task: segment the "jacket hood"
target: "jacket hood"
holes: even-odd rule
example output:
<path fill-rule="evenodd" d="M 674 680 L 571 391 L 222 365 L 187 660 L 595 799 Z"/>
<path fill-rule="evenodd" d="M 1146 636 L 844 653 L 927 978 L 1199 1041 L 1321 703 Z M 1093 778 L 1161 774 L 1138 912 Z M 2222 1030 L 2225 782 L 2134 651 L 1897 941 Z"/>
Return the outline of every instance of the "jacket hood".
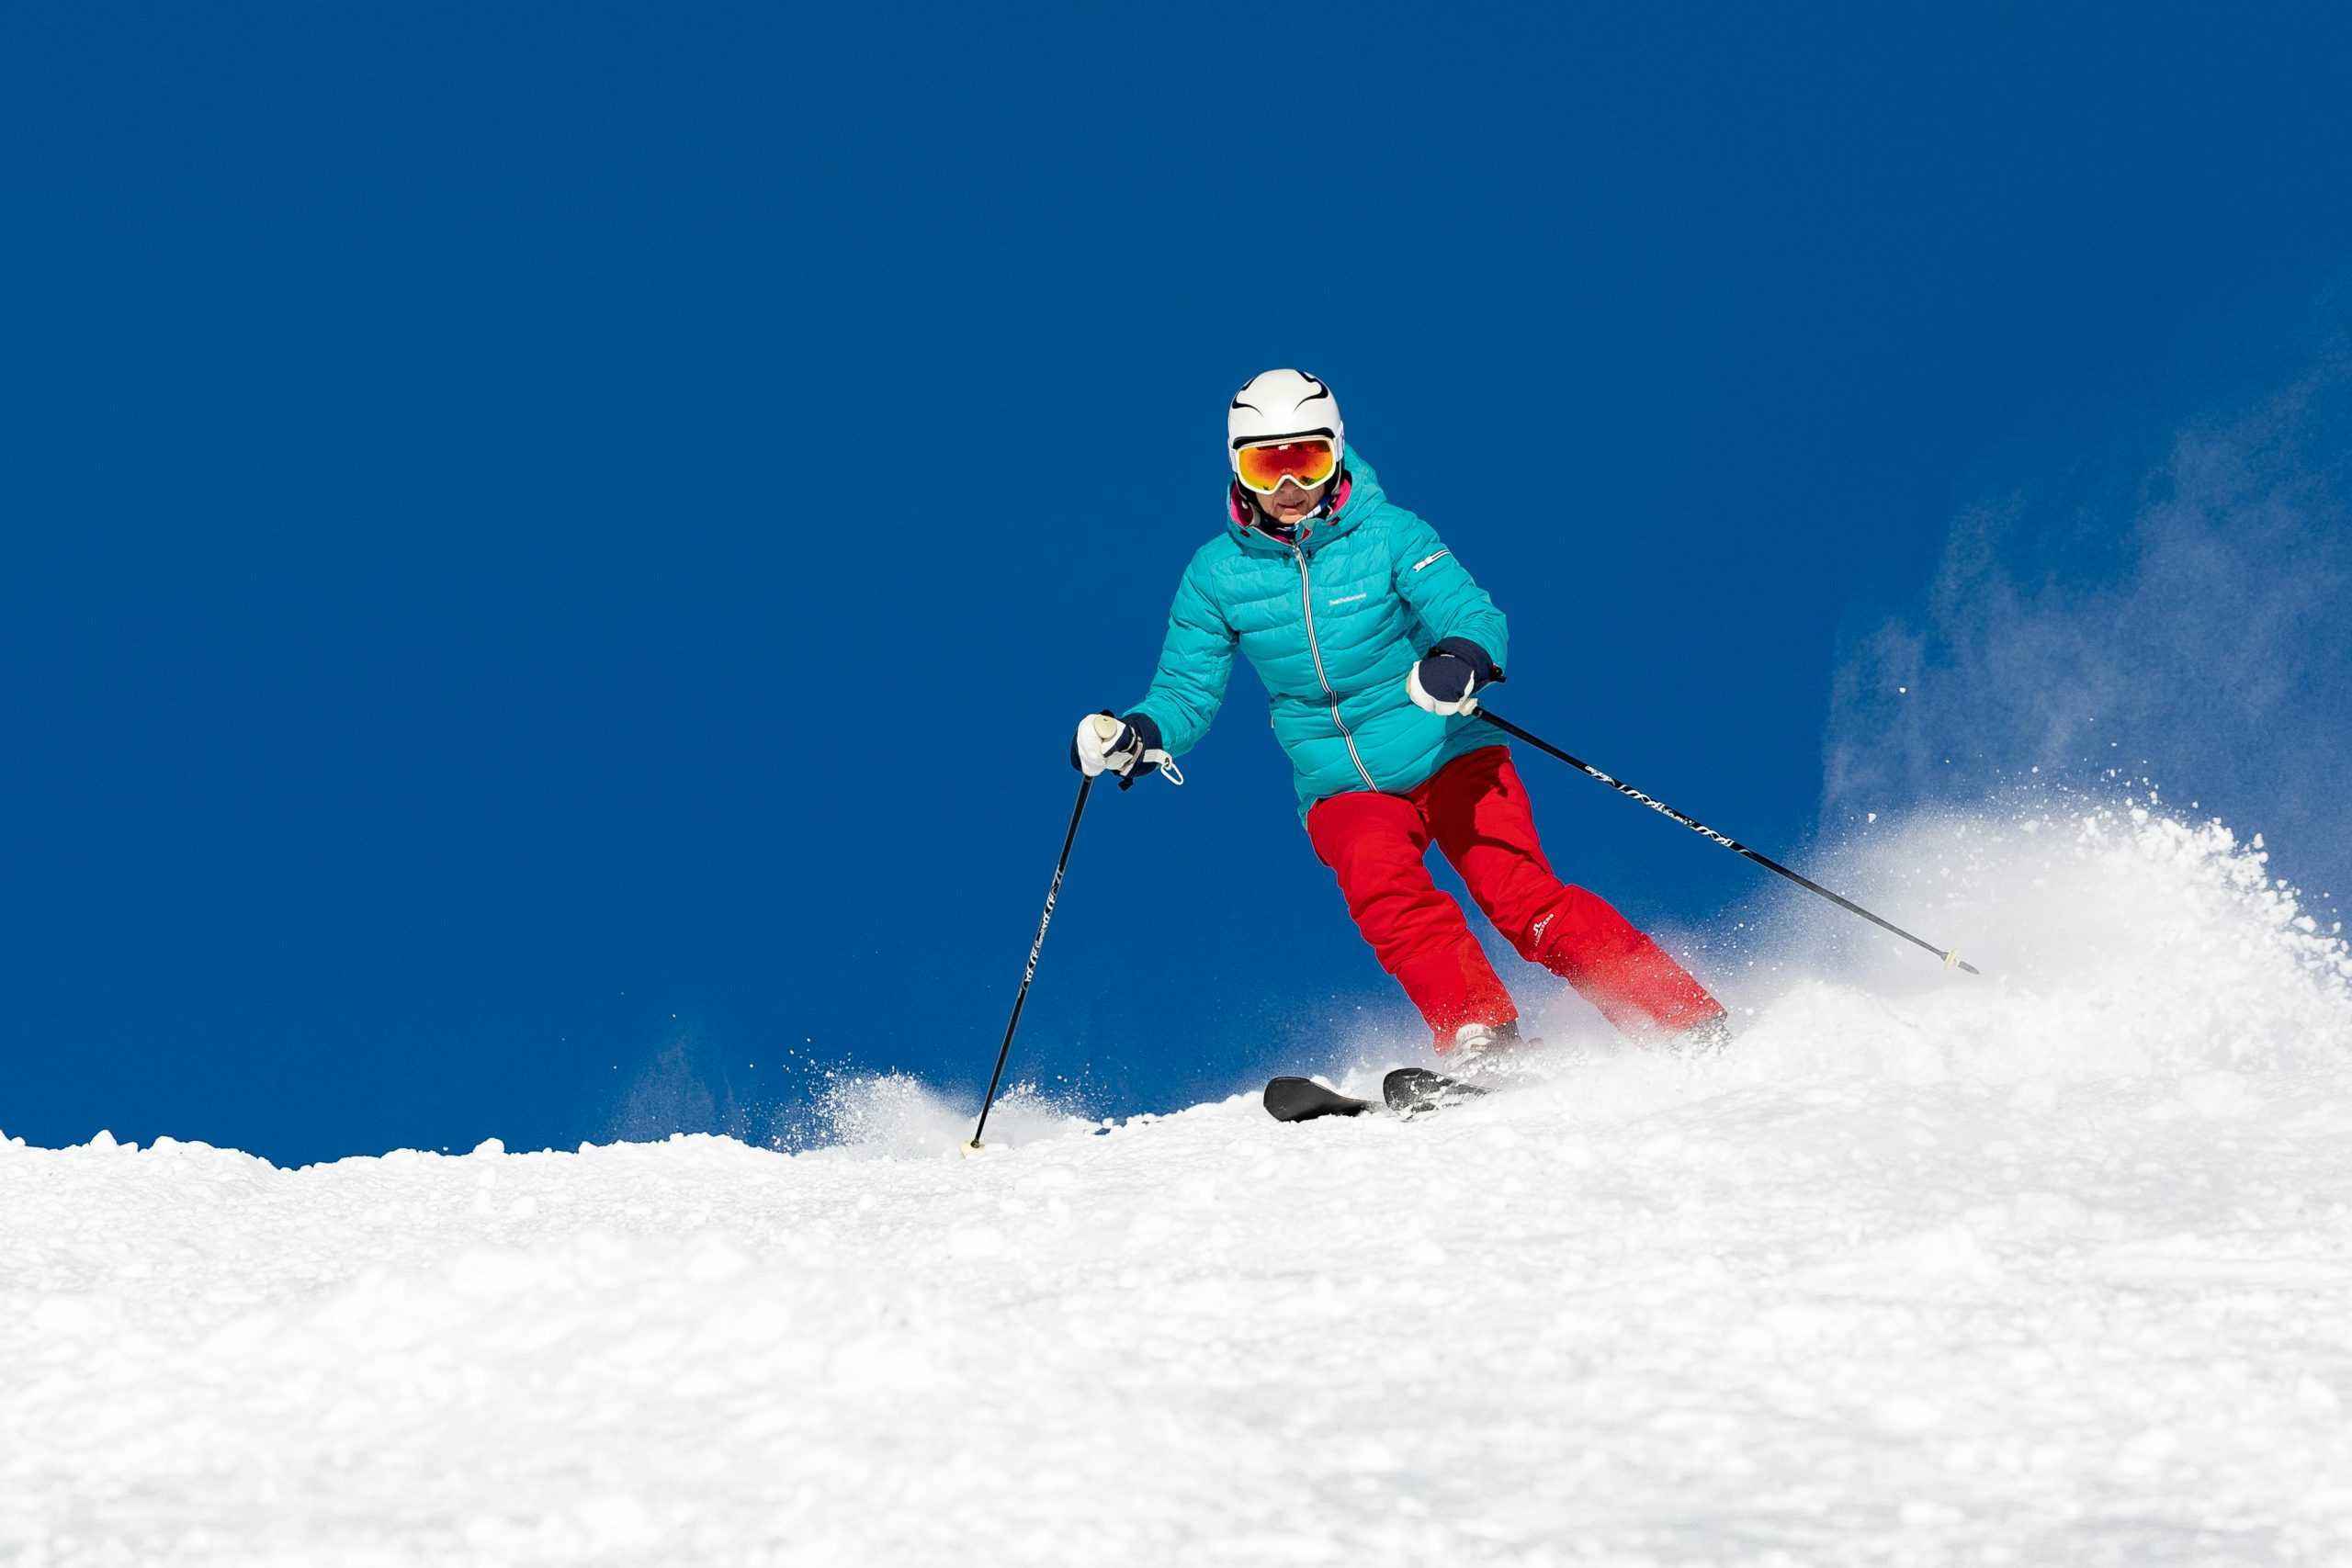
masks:
<path fill-rule="evenodd" d="M 1349 488 L 1345 500 L 1333 514 L 1310 520 L 1304 527 L 1299 547 L 1310 555 L 1324 543 L 1341 536 L 1385 502 L 1385 494 L 1374 471 L 1351 445 L 1343 445 L 1343 470 Z M 1228 507 L 1226 530 L 1243 548 L 1257 552 L 1285 554 L 1290 547 L 1250 525 L 1235 520 Z"/>

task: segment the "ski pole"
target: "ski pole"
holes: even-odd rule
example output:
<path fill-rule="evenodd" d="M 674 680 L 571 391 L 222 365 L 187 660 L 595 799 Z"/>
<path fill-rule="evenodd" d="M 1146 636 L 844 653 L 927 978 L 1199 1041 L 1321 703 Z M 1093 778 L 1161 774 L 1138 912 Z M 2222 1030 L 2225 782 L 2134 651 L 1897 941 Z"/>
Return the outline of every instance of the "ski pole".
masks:
<path fill-rule="evenodd" d="M 999 1089 L 1028 991 L 1035 976 L 1079 826 L 1087 804 L 1093 780 L 1091 776 L 1081 779 L 1060 852 L 1047 893 L 1036 934 L 1030 950 L 1023 979 L 1016 994 L 991 1079 L 968 1148 L 980 1149 L 982 1132 Z"/>
<path fill-rule="evenodd" d="M 1952 951 L 1944 950 L 1750 848 L 1679 811 L 1542 739 L 1488 709 L 1478 706 L 1476 716 L 1507 733 L 1566 763 L 1624 795 L 1897 936 L 1939 956 L 1947 965 L 1978 976 L 1981 972 Z"/>

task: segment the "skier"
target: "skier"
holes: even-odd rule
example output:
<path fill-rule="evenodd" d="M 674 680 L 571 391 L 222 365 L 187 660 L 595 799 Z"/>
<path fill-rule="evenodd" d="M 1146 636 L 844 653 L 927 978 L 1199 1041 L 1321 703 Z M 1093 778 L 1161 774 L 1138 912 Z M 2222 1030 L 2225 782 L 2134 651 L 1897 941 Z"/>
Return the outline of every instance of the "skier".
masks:
<path fill-rule="evenodd" d="M 1556 973 L 1630 1038 L 1679 1047 L 1716 1047 L 1730 1037 L 1724 1010 L 1693 976 L 1601 897 L 1559 880 L 1546 859 L 1508 747 L 1474 715 L 1473 694 L 1505 681 L 1506 619 L 1428 523 L 1387 499 L 1373 469 L 1346 444 L 1339 406 L 1325 383 L 1296 369 L 1272 369 L 1249 380 L 1229 404 L 1227 526 L 1192 558 L 1174 595 L 1165 643 L 1148 692 L 1123 718 L 1103 711 L 1079 722 L 1070 759 L 1089 777 L 1109 771 L 1126 787 L 1196 745 L 1221 707 L 1237 648 L 1249 658 L 1270 694 L 1272 728 L 1293 763 L 1299 808 L 1317 855 L 1333 871 L 1351 918 L 1431 1029 L 1438 1054 L 1464 1069 L 1492 1066 L 1520 1042 L 1517 1009 L 1453 900 L 1435 887 L 1424 858 L 1433 841 L 1461 874 L 1472 897 L 1522 957 Z"/>

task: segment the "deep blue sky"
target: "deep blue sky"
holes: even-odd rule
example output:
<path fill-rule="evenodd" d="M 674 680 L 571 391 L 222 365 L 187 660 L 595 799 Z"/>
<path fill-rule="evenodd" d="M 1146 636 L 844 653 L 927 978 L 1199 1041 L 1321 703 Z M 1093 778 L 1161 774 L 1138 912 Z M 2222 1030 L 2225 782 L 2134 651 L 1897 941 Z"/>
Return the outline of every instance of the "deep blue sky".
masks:
<path fill-rule="evenodd" d="M 46 1144 L 172 1133 L 295 1160 L 503 1136 L 514 1147 L 658 1130 L 646 1083 L 761 1114 L 807 1090 L 784 1059 L 908 1068 L 978 1097 L 1069 803 L 1067 732 L 1079 712 L 1139 694 L 1178 570 L 1219 520 L 1223 404 L 1250 372 L 1293 362 L 1328 378 L 1393 494 L 1433 521 L 1513 616 L 1511 715 L 1758 844 L 1801 848 L 1815 831 L 1828 688 L 1845 638 L 1920 597 L 1954 515 L 1989 493 L 2094 463 L 2136 471 L 2183 418 L 2267 394 L 2304 366 L 2312 304 L 2352 258 L 2352 32 L 2335 7 L 1367 7 L 99 5 L 23 0 L 0 10 L 1 519 L 8 549 L 0 624 L 0 1129 Z M 1103 1111 L 1170 1108 L 1305 1059 L 1361 1007 L 1396 1005 L 1300 833 L 1253 679 L 1244 674 L 1187 787 L 1103 798 L 1090 817 L 1025 1026 L 1017 1074 L 1080 1082 Z M 1754 890 L 1752 870 L 1570 778 L 1535 781 L 1555 861 L 1643 919 L 1690 929 Z"/>

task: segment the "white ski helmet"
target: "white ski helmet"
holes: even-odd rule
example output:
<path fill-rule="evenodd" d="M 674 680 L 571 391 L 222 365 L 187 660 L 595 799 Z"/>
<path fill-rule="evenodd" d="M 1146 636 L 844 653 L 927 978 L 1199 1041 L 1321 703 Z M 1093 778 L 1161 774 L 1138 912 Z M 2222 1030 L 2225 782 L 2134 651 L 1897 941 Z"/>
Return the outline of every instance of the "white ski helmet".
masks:
<path fill-rule="evenodd" d="M 1239 475 L 1238 452 L 1243 446 L 1299 435 L 1318 434 L 1329 436 L 1336 447 L 1343 445 L 1344 428 L 1336 399 L 1326 384 L 1313 376 L 1295 369 L 1277 367 L 1254 376 L 1232 399 L 1228 412 L 1228 461 Z"/>

